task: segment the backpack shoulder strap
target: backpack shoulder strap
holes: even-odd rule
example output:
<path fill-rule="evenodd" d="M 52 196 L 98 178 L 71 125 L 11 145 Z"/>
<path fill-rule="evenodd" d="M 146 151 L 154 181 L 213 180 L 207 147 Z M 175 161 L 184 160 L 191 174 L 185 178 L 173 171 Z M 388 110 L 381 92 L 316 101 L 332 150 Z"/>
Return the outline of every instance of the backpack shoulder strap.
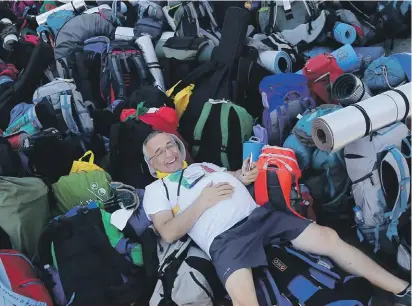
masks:
<path fill-rule="evenodd" d="M 60 94 L 60 104 L 62 115 L 67 126 L 68 126 L 69 130 L 75 134 L 79 135 L 80 133 L 78 126 L 74 120 L 73 114 L 72 111 L 72 97 L 73 99 L 72 93 L 68 93 L 66 92 L 62 94 Z"/>
<path fill-rule="evenodd" d="M 162 302 L 172 302 L 172 291 L 174 286 L 174 282 L 177 276 L 179 268 L 183 262 L 186 258 L 190 247 L 192 244 L 192 240 L 188 236 L 186 241 L 181 241 L 175 242 L 175 249 L 165 258 L 162 261 L 159 268 L 159 278 L 162 283 L 163 287 L 163 295 Z M 163 305 L 161 302 L 159 305 Z"/>
<path fill-rule="evenodd" d="M 201 140 L 204 127 L 209 116 L 212 108 L 212 104 L 210 102 L 206 102 L 203 107 L 202 112 L 195 127 L 194 132 L 194 144 L 192 147 L 192 154 L 195 158 L 196 157 L 200 147 L 199 145 L 199 141 Z"/>
<path fill-rule="evenodd" d="M 406 160 L 400 151 L 396 147 L 392 147 L 388 150 L 388 154 L 392 154 L 396 162 L 398 169 L 400 177 L 399 185 L 399 196 L 396 203 L 391 211 L 385 214 L 386 217 L 390 217 L 391 221 L 389 224 L 388 229 L 386 235 L 391 242 L 393 238 L 398 239 L 398 228 L 399 218 L 406 210 L 408 206 L 408 201 L 409 195 L 408 191 L 410 187 L 411 179 L 409 172 L 408 165 Z"/>
<path fill-rule="evenodd" d="M 221 160 L 223 164 L 228 170 L 230 166 L 227 154 L 227 149 L 229 141 L 229 126 L 228 128 L 229 120 L 229 114 L 231 109 L 233 108 L 237 114 L 239 120 L 241 132 L 241 143 L 247 139 L 251 136 L 251 132 L 253 127 L 253 120 L 251 116 L 247 112 L 244 108 L 234 104 L 230 102 L 225 102 L 227 103 L 222 103 L 220 123 L 221 123 L 222 138 L 221 155 Z"/>

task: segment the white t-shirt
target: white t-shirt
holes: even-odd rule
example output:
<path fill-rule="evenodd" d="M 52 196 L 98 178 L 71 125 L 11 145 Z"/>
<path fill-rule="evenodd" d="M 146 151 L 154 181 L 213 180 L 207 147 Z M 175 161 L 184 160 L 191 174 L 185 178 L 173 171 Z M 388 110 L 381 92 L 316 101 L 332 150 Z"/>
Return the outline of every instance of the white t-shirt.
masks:
<path fill-rule="evenodd" d="M 143 203 L 144 209 L 150 221 L 150 215 L 166 210 L 172 210 L 177 214 L 181 213 L 194 203 L 201 193 L 204 187 L 211 181 L 215 184 L 222 182 L 227 182 L 235 188 L 231 198 L 220 202 L 211 208 L 207 209 L 196 222 L 188 234 L 204 252 L 210 256 L 209 251 L 210 246 L 215 237 L 227 230 L 246 217 L 258 206 L 244 185 L 232 175 L 226 172 L 225 169 L 209 163 L 197 163 L 189 166 L 184 173 L 184 178 L 194 172 L 200 171 L 204 171 L 205 176 L 192 187 L 187 189 L 188 183 L 183 182 L 180 191 L 179 204 L 177 205 L 177 192 L 180 175 L 170 175 L 163 180 L 167 188 L 170 200 L 168 200 L 165 188 L 161 180 L 156 181 L 146 187 Z"/>

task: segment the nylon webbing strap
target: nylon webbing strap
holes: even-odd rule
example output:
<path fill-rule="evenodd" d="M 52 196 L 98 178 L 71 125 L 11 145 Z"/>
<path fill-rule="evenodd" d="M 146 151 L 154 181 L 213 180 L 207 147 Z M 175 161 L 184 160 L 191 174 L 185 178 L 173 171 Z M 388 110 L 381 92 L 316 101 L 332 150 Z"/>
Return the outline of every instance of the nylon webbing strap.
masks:
<path fill-rule="evenodd" d="M 124 95 L 124 88 L 123 79 L 121 75 L 121 65 L 120 60 L 116 55 L 112 55 L 110 60 L 112 68 L 111 70 L 111 74 L 114 74 L 114 76 L 117 82 L 116 82 L 119 87 L 119 91 L 117 97 L 116 95 L 115 99 L 123 99 Z"/>
<path fill-rule="evenodd" d="M 209 116 L 211 111 L 212 105 L 211 103 L 207 102 L 206 102 L 203 107 L 202 112 L 197 123 L 195 127 L 194 134 L 194 139 L 195 143 L 192 147 L 192 152 L 193 156 L 197 156 L 200 147 L 199 144 L 197 144 L 201 139 L 204 127 Z"/>
<path fill-rule="evenodd" d="M 371 131 L 371 122 L 370 118 L 364 108 L 357 104 L 353 104 L 349 106 L 352 106 L 358 109 L 362 114 L 365 120 L 366 128 L 365 132 L 363 136 L 367 136 Z"/>
<path fill-rule="evenodd" d="M 402 117 L 402 121 L 406 119 L 406 118 L 409 114 L 410 108 L 409 100 L 405 93 L 404 93 L 401 91 L 397 89 L 391 89 L 394 91 L 398 93 L 403 99 L 405 103 L 405 114 L 403 118 Z"/>
<path fill-rule="evenodd" d="M 229 162 L 227 154 L 228 139 L 229 137 L 228 125 L 230 109 L 233 107 L 233 103 L 222 103 L 221 110 L 221 116 L 220 120 L 221 130 L 222 139 L 221 150 L 221 159 L 223 166 L 229 169 Z"/>
<path fill-rule="evenodd" d="M 71 132 L 78 135 L 80 134 L 79 128 L 74 120 L 72 111 L 72 107 L 71 103 L 72 95 L 66 93 L 60 95 L 60 105 L 62 113 L 62 115 L 66 124 Z"/>

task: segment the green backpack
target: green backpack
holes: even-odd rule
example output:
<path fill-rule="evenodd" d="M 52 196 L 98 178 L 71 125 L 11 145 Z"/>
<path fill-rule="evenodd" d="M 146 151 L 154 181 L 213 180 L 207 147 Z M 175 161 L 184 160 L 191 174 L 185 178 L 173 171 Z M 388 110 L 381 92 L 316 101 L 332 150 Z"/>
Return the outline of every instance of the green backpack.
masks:
<path fill-rule="evenodd" d="M 49 221 L 51 217 L 49 205 L 48 189 L 41 179 L 30 177 L 23 178 L 0 176 L 0 226 L 7 234 L 10 238 L 12 248 L 23 253 L 30 258 L 35 254 L 37 247 L 37 241 L 43 229 Z"/>
<path fill-rule="evenodd" d="M 110 186 L 111 178 L 109 174 L 104 171 L 95 170 L 86 172 L 72 173 L 69 175 L 61 177 L 58 182 L 54 183 L 52 187 L 54 195 L 57 201 L 57 207 L 60 212 L 64 214 L 72 208 L 78 206 L 83 206 L 88 204 L 93 201 L 101 203 L 108 200 L 112 194 L 112 190 Z"/>
<path fill-rule="evenodd" d="M 197 161 L 207 161 L 225 167 L 229 170 L 234 169 L 239 169 L 243 162 L 242 157 L 243 143 L 251 138 L 253 125 L 253 118 L 244 108 L 226 100 L 210 100 L 204 104 L 201 114 L 193 131 L 194 141 L 192 148 L 192 157 Z"/>

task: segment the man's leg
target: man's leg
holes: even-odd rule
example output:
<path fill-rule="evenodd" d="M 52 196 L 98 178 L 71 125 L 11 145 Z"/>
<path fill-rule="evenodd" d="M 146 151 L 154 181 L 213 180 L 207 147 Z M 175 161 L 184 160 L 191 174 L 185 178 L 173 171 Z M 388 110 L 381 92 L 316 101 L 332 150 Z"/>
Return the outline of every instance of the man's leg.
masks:
<path fill-rule="evenodd" d="M 396 277 L 381 267 L 371 259 L 359 250 L 340 239 L 336 232 L 331 228 L 320 226 L 316 224 L 310 224 L 297 238 L 291 241 L 294 246 L 299 249 L 306 252 L 330 257 L 338 265 L 347 272 L 356 275 L 364 277 L 374 285 L 388 291 L 396 294 L 402 291 L 408 286 L 407 282 Z"/>
<path fill-rule="evenodd" d="M 259 306 L 256 295 L 254 283 L 251 269 L 242 268 L 242 269 L 237 270 L 230 275 L 225 283 L 225 287 L 228 293 L 232 300 L 233 306 Z"/>

